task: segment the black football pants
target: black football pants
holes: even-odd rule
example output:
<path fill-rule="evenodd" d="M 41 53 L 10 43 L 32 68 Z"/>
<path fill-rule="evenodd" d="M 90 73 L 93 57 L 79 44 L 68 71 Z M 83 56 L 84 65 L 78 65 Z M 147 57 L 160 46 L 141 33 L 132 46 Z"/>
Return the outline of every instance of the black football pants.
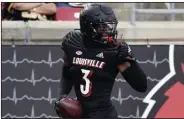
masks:
<path fill-rule="evenodd" d="M 100 119 L 104 119 L 109 118 L 110 119 L 114 119 L 118 118 L 118 115 L 116 110 L 114 106 L 112 106 L 110 107 L 105 109 L 101 109 L 94 111 L 93 111 L 86 113 L 83 114 L 83 118 Z"/>

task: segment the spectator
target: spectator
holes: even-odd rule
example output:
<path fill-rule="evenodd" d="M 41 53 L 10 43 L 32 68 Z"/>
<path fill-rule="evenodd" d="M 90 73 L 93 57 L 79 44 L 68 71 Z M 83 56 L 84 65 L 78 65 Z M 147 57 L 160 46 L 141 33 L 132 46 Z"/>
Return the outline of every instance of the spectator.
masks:
<path fill-rule="evenodd" d="M 22 20 L 26 21 L 31 20 L 51 20 L 55 19 L 56 7 L 55 3 L 3 3 L 5 4 L 4 7 L 5 10 L 3 10 L 8 12 L 4 12 L 10 14 L 8 15 L 4 15 L 7 16 L 11 16 L 7 18 L 9 19 L 7 20 Z"/>
<path fill-rule="evenodd" d="M 11 14 L 9 14 L 7 9 L 9 4 L 7 2 L 5 5 L 4 1 L 2 4 L 1 2 L 1 7 L 2 15 L 1 19 L 4 20 L 9 19 L 10 15 Z"/>

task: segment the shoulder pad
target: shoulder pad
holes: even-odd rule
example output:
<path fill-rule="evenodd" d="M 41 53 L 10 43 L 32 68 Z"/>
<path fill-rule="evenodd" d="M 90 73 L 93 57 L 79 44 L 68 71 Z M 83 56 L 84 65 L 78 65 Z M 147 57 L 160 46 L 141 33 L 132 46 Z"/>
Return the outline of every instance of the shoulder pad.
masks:
<path fill-rule="evenodd" d="M 68 33 L 63 37 L 62 41 L 63 40 L 61 47 L 65 52 L 69 47 L 72 48 L 84 48 L 83 34 L 81 32 L 77 31 L 72 31 Z"/>

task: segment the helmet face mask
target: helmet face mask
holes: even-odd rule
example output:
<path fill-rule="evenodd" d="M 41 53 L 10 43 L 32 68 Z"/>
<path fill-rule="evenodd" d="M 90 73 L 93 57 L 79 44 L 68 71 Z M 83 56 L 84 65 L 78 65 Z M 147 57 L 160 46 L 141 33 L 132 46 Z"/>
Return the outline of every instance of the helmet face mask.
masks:
<path fill-rule="evenodd" d="M 93 40 L 97 42 L 105 44 L 108 43 L 114 43 L 116 42 L 117 30 L 116 32 L 117 23 L 106 22 L 104 23 L 96 23 L 92 24 L 94 23 L 91 24 Z"/>
<path fill-rule="evenodd" d="M 80 28 L 82 33 L 87 34 L 85 35 L 89 38 L 87 40 L 91 39 L 91 41 L 96 42 L 103 44 L 107 44 L 111 43 L 116 44 L 117 38 L 117 26 L 118 22 L 114 13 L 111 7 L 106 6 L 106 5 L 95 4 L 93 5 L 87 7 L 89 8 L 82 10 L 82 12 L 80 14 Z"/>

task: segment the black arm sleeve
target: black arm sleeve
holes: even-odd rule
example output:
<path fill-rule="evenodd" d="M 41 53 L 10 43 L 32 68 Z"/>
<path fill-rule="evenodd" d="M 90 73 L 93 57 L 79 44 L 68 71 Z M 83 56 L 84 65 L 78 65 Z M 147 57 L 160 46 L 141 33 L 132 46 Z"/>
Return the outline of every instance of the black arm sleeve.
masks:
<path fill-rule="evenodd" d="M 59 88 L 58 95 L 60 97 L 64 95 L 68 95 L 72 88 L 73 84 L 73 80 L 71 76 L 71 72 L 70 69 L 71 67 L 69 63 L 68 62 L 67 57 L 68 51 L 68 47 L 67 43 L 69 38 L 68 39 L 69 35 L 70 34 L 66 34 L 63 39 L 63 41 L 61 45 L 61 49 L 62 49 L 64 55 L 63 56 L 63 61 L 64 61 L 63 63 L 61 77 Z"/>
<path fill-rule="evenodd" d="M 122 42 L 119 51 L 119 59 L 118 64 L 121 64 L 125 62 L 129 62 L 131 65 L 131 66 L 127 68 L 124 72 L 121 72 L 121 73 L 126 81 L 129 83 L 132 88 L 139 92 L 145 92 L 147 89 L 147 78 L 145 74 L 136 61 L 133 55 L 130 47 L 124 42 Z M 125 58 L 128 56 L 132 58 L 133 58 L 133 60 L 129 60 Z"/>
<path fill-rule="evenodd" d="M 68 95 L 71 90 L 73 85 L 73 81 L 71 77 L 70 71 L 70 67 L 67 65 L 65 63 L 62 69 L 62 74 L 59 87 L 59 92 L 58 96 L 67 95 Z"/>
<path fill-rule="evenodd" d="M 137 62 L 135 61 L 136 62 L 131 62 L 131 66 L 128 68 L 123 72 L 121 72 L 121 73 L 126 81 L 129 83 L 132 88 L 139 92 L 145 92 L 147 89 L 147 80 L 146 76 L 142 70 Z"/>

